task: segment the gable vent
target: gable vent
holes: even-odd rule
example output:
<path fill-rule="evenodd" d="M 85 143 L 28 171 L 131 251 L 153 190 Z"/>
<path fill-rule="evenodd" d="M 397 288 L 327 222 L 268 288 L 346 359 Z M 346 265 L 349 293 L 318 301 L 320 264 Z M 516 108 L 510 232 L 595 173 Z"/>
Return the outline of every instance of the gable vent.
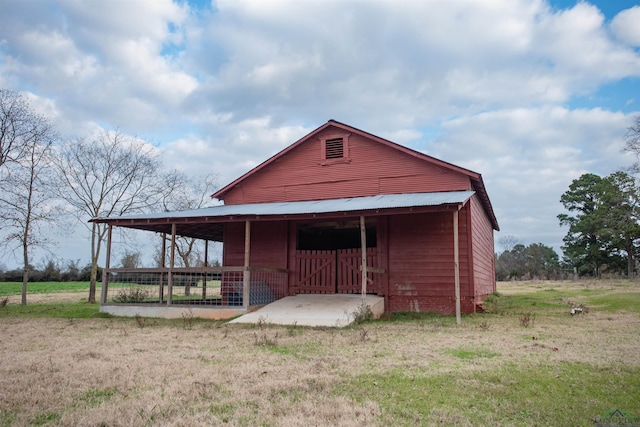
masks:
<path fill-rule="evenodd" d="M 343 138 L 335 138 L 326 140 L 326 144 L 325 159 L 335 159 L 344 157 L 344 149 Z"/>

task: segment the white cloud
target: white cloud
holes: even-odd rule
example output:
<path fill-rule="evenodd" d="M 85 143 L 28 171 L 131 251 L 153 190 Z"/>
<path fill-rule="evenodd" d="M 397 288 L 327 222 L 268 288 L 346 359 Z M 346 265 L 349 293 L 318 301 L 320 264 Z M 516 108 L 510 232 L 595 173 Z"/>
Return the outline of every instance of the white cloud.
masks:
<path fill-rule="evenodd" d="M 49 14 L 34 13 L 19 2 L 13 3 L 0 18 L 0 39 L 5 40 L 4 49 L 0 48 L 0 73 L 19 74 L 22 81 L 53 98 L 62 98 L 59 108 L 78 120 L 91 120 L 98 117 L 111 123 L 135 130 L 159 126 L 167 117 L 197 85 L 196 79 L 183 71 L 170 56 L 163 55 L 164 48 L 182 40 L 172 29 L 179 28 L 188 16 L 187 9 L 168 0 L 158 1 L 139 1 L 128 3 L 126 7 L 115 7 L 107 2 L 87 4 L 81 1 L 70 0 L 47 4 Z"/>
<path fill-rule="evenodd" d="M 214 173 L 219 174 L 221 186 L 229 183 L 313 130 L 297 125 L 273 127 L 268 117 L 264 117 L 243 121 L 232 127 L 220 126 L 213 122 L 209 128 L 210 132 L 207 136 L 191 135 L 166 144 L 164 148 L 165 164 L 188 173 Z"/>
<path fill-rule="evenodd" d="M 640 6 L 636 6 L 622 11 L 615 16 L 611 23 L 611 28 L 616 37 L 620 40 L 632 46 L 640 46 Z"/>
<path fill-rule="evenodd" d="M 428 145 L 428 154 L 463 166 L 482 174 L 501 226 L 502 234 L 520 236 L 525 244 L 537 241 L 560 248 L 562 235 L 559 229 L 557 215 L 563 211 L 559 200 L 572 181 L 584 173 L 590 172 L 605 176 L 630 164 L 631 158 L 622 153 L 623 137 L 631 118 L 621 113 L 613 113 L 599 109 L 583 110 L 570 110 L 560 107 L 546 107 L 495 111 L 453 120 L 443 123 L 444 134 Z"/>

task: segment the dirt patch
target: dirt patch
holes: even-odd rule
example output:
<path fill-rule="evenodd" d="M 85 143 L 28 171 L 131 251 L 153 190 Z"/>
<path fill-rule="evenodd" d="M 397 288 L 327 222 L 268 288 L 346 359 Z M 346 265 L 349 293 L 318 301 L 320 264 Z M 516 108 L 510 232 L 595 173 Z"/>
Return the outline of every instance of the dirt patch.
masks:
<path fill-rule="evenodd" d="M 87 301 L 88 293 L 84 292 L 62 292 L 58 293 L 38 294 L 27 294 L 27 303 L 29 304 L 65 302 L 76 302 Z M 21 304 L 21 295 L 11 295 L 1 298 L 8 298 L 8 304 Z"/>

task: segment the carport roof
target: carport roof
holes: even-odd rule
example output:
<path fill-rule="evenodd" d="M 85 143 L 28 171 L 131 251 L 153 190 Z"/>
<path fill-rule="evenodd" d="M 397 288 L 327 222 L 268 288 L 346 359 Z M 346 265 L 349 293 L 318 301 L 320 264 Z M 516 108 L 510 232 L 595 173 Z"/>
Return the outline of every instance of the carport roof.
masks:
<path fill-rule="evenodd" d="M 475 192 L 471 191 L 444 192 L 389 194 L 361 197 L 308 201 L 282 202 L 227 205 L 221 205 L 191 210 L 130 215 L 117 217 L 95 217 L 90 222 L 103 223 L 118 226 L 160 232 L 171 233 L 171 224 L 177 224 L 177 233 L 180 235 L 210 240 L 222 240 L 222 223 L 250 220 L 267 220 L 342 217 L 348 215 L 382 214 L 391 211 L 402 213 L 433 210 L 438 207 L 464 205 Z"/>

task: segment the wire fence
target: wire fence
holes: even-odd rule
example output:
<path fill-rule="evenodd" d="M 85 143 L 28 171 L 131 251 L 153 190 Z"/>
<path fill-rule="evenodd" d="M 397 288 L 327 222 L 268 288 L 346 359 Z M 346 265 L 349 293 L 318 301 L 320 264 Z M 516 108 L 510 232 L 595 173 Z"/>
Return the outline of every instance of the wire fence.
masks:
<path fill-rule="evenodd" d="M 103 285 L 102 304 L 126 304 L 130 305 L 157 304 L 200 306 L 244 306 L 244 275 L 247 270 L 243 267 L 204 267 L 202 268 L 189 268 L 125 269 L 121 268 L 109 269 L 104 272 L 106 280 Z M 268 304 L 287 295 L 287 270 L 249 267 L 249 306 Z"/>

